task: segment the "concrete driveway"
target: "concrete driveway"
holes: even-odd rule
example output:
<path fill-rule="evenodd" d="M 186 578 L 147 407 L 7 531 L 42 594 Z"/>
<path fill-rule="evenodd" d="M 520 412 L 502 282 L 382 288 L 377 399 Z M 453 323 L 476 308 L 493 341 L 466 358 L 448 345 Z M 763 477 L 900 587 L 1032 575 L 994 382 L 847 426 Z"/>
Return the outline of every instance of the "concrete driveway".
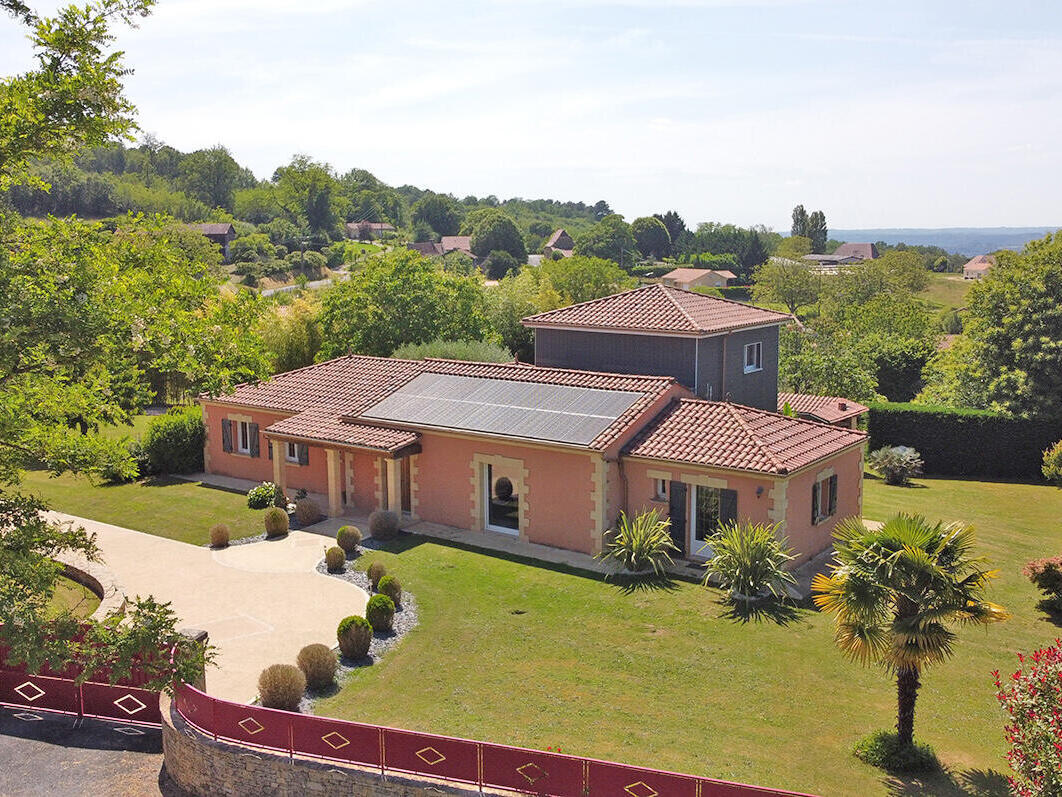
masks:
<path fill-rule="evenodd" d="M 331 540 L 320 535 L 295 530 L 282 539 L 234 546 L 217 551 L 62 513 L 50 513 L 56 520 L 72 522 L 95 534 L 105 562 L 129 597 L 153 595 L 157 600 L 171 602 L 183 626 L 206 630 L 218 651 L 215 666 L 207 670 L 207 689 L 210 695 L 248 703 L 256 697 L 258 675 L 266 666 L 276 663 L 293 663 L 300 648 L 314 642 L 336 645 L 336 627 L 341 619 L 351 614 L 363 614 L 368 595 L 353 584 L 315 572 L 315 567 Z"/>

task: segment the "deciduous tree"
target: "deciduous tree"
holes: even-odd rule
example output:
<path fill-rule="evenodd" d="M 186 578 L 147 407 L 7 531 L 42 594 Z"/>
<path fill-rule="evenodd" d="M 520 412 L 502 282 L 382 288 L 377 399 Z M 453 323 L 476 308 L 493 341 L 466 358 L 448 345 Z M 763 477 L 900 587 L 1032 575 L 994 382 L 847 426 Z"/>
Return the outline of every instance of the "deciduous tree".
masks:
<path fill-rule="evenodd" d="M 635 239 L 637 247 L 643 256 L 659 259 L 670 255 L 671 238 L 666 227 L 663 222 L 655 217 L 641 217 L 634 220 L 631 225 L 631 231 Z"/>

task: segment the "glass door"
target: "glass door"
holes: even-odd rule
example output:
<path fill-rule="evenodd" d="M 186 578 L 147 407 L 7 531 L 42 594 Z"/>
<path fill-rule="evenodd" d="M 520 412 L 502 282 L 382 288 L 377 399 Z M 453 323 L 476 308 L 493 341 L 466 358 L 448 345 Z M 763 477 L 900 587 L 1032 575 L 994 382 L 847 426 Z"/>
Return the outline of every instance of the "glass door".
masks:
<path fill-rule="evenodd" d="M 514 481 L 504 468 L 486 464 L 483 469 L 483 488 L 484 522 L 487 529 L 516 536 L 519 532 L 519 496 L 515 493 Z"/>

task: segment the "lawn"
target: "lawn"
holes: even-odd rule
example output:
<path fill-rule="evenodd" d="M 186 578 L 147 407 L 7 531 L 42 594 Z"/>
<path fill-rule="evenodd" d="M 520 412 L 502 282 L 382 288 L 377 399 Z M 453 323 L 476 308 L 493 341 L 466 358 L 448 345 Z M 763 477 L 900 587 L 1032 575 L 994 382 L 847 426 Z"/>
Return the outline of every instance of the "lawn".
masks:
<path fill-rule="evenodd" d="M 902 508 L 946 519 L 965 518 L 977 525 L 982 550 L 1002 572 L 992 596 L 1014 612 L 1013 620 L 987 630 L 965 629 L 951 661 L 926 673 L 916 720 L 916 734 L 932 744 L 952 771 L 926 782 L 892 780 L 858 761 L 848 751 L 862 734 L 894 723 L 894 686 L 883 672 L 847 663 L 834 649 L 829 618 L 801 608 L 788 624 L 735 622 L 719 602 L 720 593 L 682 582 L 672 590 L 625 590 L 598 580 L 429 542 L 407 542 L 404 549 L 362 558 L 382 560 L 418 597 L 421 625 L 380 665 L 358 671 L 339 694 L 317 706 L 321 714 L 534 747 L 557 746 L 569 752 L 823 794 L 1005 794 L 1002 732 L 990 671 L 1015 667 L 1014 651 L 1026 651 L 1053 639 L 1058 632 L 1034 607 L 1038 596 L 1018 571 L 1026 559 L 1062 550 L 1062 491 L 1042 486 L 926 479 L 913 488 L 895 488 L 867 480 L 865 515 L 879 520 Z"/>
<path fill-rule="evenodd" d="M 58 582 L 49 605 L 49 613 L 54 616 L 64 611 L 69 611 L 75 616 L 81 618 L 88 617 L 97 609 L 100 603 L 99 597 L 86 587 L 66 577 L 61 577 Z"/>
<path fill-rule="evenodd" d="M 23 488 L 25 492 L 38 494 L 52 509 L 197 545 L 209 543 L 209 527 L 218 522 L 229 523 L 232 539 L 258 534 L 263 530 L 262 512 L 247 509 L 245 495 L 194 482 L 168 477 L 149 479 L 122 485 L 97 485 L 85 477 L 67 475 L 51 478 L 46 471 L 28 471 L 23 474 Z"/>
<path fill-rule="evenodd" d="M 963 279 L 961 274 L 930 272 L 929 277 L 929 283 L 926 289 L 917 295 L 942 309 L 956 309 L 966 306 L 966 297 L 975 281 Z"/>

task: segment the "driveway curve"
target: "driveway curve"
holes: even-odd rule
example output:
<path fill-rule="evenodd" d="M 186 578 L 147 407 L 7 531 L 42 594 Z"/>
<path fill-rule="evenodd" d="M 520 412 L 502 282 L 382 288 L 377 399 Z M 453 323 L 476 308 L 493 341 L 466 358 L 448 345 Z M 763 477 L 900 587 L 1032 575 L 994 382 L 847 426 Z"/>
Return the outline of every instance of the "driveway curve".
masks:
<path fill-rule="evenodd" d="M 300 648 L 314 642 L 335 646 L 338 621 L 351 614 L 363 614 L 368 595 L 352 583 L 315 572 L 329 540 L 319 535 L 295 530 L 282 539 L 233 546 L 217 551 L 63 513 L 49 513 L 55 520 L 72 522 L 95 534 L 105 562 L 129 597 L 153 595 L 157 600 L 171 603 L 183 626 L 206 630 L 218 651 L 214 666 L 207 670 L 207 692 L 218 697 L 248 703 L 256 697 L 258 675 L 266 666 L 276 663 L 293 663 Z"/>

